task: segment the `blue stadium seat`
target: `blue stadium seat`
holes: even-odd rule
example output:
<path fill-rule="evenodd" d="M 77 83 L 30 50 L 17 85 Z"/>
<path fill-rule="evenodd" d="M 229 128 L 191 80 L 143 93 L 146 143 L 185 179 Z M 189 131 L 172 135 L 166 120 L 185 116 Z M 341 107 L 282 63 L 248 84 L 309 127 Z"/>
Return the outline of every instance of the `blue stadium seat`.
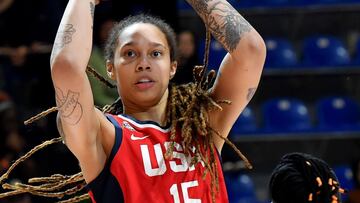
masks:
<path fill-rule="evenodd" d="M 263 6 L 263 2 L 262 1 L 264 0 L 228 0 L 231 5 L 235 8 L 238 9 L 245 8 L 249 8 L 254 7 Z"/>
<path fill-rule="evenodd" d="M 255 116 L 252 108 L 248 106 L 247 106 L 240 115 L 234 124 L 231 130 L 230 135 L 233 137 L 240 136 L 238 135 L 252 133 L 256 132 L 257 128 L 257 125 Z"/>
<path fill-rule="evenodd" d="M 294 49 L 290 41 L 284 38 L 266 38 L 265 41 L 267 50 L 267 54 L 265 63 L 265 67 L 274 68 L 289 68 L 294 67 L 296 66 L 298 62 L 296 54 Z"/>
<path fill-rule="evenodd" d="M 360 1 L 360 0 L 347 0 L 348 3 L 358 3 L 359 5 Z"/>
<path fill-rule="evenodd" d="M 289 6 L 291 2 L 290 0 L 263 0 L 264 5 L 272 7 L 271 6 L 279 7 L 288 6 Z"/>
<path fill-rule="evenodd" d="M 346 0 L 317 0 L 318 3 L 321 4 L 327 5 L 328 4 L 340 4 L 346 2 Z"/>
<path fill-rule="evenodd" d="M 209 62 L 208 66 L 210 70 L 211 69 L 218 70 L 223 59 L 227 53 L 227 52 L 218 41 L 214 40 L 212 40 L 210 44 L 209 57 Z M 205 47 L 205 39 L 201 39 L 200 42 L 198 53 L 200 58 L 202 59 L 204 55 Z"/>
<path fill-rule="evenodd" d="M 337 177 L 341 187 L 342 188 L 349 191 L 353 189 L 355 185 L 354 175 L 352 169 L 349 165 L 344 164 L 342 165 L 338 165 L 333 167 L 333 169 Z M 342 199 L 345 203 L 347 196 L 347 195 L 342 195 Z"/>
<path fill-rule="evenodd" d="M 342 96 L 330 96 L 332 97 L 327 97 L 319 99 L 316 106 L 317 110 L 318 124 L 319 129 L 324 130 L 360 130 L 360 107 L 358 103 L 352 99 L 348 97 Z"/>
<path fill-rule="evenodd" d="M 306 6 L 311 5 L 316 3 L 316 1 L 314 0 L 293 0 L 292 3 L 293 1 L 293 5 L 298 6 Z"/>
<path fill-rule="evenodd" d="M 311 67 L 321 67 L 326 66 L 330 67 L 343 66 L 350 65 L 350 58 L 349 54 L 342 41 L 338 38 L 334 36 L 324 35 L 319 35 L 315 36 L 306 37 L 303 42 L 303 65 Z"/>
<path fill-rule="evenodd" d="M 231 176 L 227 176 L 226 180 L 227 184 L 228 191 L 229 197 L 229 202 L 242 203 L 258 203 L 258 200 L 257 200 L 255 187 L 253 181 L 249 175 L 243 174 L 235 175 L 235 174 Z"/>
<path fill-rule="evenodd" d="M 264 133 L 274 133 L 297 132 L 303 132 L 311 130 L 312 126 L 310 117 L 307 106 L 300 100 L 293 98 L 274 98 L 264 102 L 262 108 L 264 123 Z"/>
<path fill-rule="evenodd" d="M 338 4 L 351 3 L 359 0 L 293 0 L 296 2 L 301 2 L 303 3 L 299 5 L 319 5 L 321 6 L 334 5 Z"/>

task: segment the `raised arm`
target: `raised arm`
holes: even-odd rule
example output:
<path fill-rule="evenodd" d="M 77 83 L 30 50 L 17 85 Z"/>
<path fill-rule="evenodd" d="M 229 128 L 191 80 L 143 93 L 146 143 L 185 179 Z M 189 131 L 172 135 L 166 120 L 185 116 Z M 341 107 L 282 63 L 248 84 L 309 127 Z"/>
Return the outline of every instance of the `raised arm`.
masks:
<path fill-rule="evenodd" d="M 69 0 L 59 27 L 54 44 L 50 60 L 51 64 L 51 74 L 56 94 L 56 102 L 59 111 L 57 121 L 59 131 L 65 140 L 66 144 L 79 161 L 85 180 L 90 181 L 94 179 L 99 173 L 103 167 L 106 160 L 106 154 L 102 143 L 103 125 L 107 126 L 106 120 L 103 115 L 94 108 L 92 91 L 86 73 L 86 69 L 92 47 L 92 41 L 93 23 L 95 4 L 95 0 Z M 103 129 L 111 129 L 106 127 Z"/>
<path fill-rule="evenodd" d="M 227 136 L 232 126 L 242 111 L 254 95 L 258 85 L 264 64 L 266 52 L 264 41 L 254 28 L 225 0 L 187 0 L 203 20 L 205 24 L 210 30 L 213 37 L 221 43 L 228 53 L 223 60 L 216 79 L 214 86 L 211 91 L 212 96 L 215 101 L 225 99 L 233 101 L 231 105 L 223 104 L 223 111 L 215 111 L 210 113 L 210 121 L 213 128 L 220 132 L 222 136 Z M 215 143 L 218 150 L 221 151 L 224 141 L 215 135 Z"/>

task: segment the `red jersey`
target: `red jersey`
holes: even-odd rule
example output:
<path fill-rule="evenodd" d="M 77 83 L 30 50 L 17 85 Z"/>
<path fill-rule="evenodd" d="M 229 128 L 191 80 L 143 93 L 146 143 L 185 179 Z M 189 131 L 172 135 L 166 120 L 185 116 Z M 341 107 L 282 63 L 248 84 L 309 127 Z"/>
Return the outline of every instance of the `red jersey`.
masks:
<path fill-rule="evenodd" d="M 154 122 L 143 122 L 121 115 L 107 115 L 108 119 L 114 124 L 116 130 L 115 143 L 110 156 L 103 170 L 96 179 L 89 183 L 90 195 L 94 203 L 118 203 L 122 202 L 131 203 L 153 202 L 166 203 L 209 203 L 212 201 L 211 188 L 211 179 L 209 175 L 202 179 L 205 168 L 202 162 L 190 166 L 191 155 L 186 156 L 180 143 L 176 140 L 172 159 L 165 159 L 165 153 L 170 144 L 170 129 L 163 128 Z M 219 178 L 219 193 L 216 194 L 216 203 L 223 203 L 228 202 L 228 198 L 219 156 L 216 152 L 216 160 L 218 168 Z"/>

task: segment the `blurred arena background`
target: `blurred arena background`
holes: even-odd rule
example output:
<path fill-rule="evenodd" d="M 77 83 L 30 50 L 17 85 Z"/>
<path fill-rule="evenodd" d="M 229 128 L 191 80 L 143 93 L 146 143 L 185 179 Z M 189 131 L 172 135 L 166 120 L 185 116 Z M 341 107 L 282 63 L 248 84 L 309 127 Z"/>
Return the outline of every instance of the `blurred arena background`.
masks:
<path fill-rule="evenodd" d="M 240 203 L 257 203 L 270 202 L 267 185 L 270 173 L 284 153 L 297 151 L 312 154 L 325 160 L 334 168 L 343 187 L 349 190 L 359 190 L 359 172 L 353 169 L 360 159 L 360 0 L 228 0 L 258 31 L 266 41 L 267 57 L 262 79 L 254 98 L 243 112 L 232 129 L 230 137 L 253 164 L 254 170 L 247 170 L 237 156 L 229 147 L 225 147 L 222 154 L 225 173 L 231 202 Z M 4 172 L 14 160 L 42 141 L 59 136 L 56 129 L 55 113 L 28 126 L 24 126 L 23 121 L 47 108 L 55 106 L 54 91 L 51 80 L 49 62 L 52 45 L 67 0 L 0 0 L 0 171 Z M 101 49 L 108 31 L 114 22 L 128 15 L 146 11 L 162 17 L 174 27 L 179 36 L 180 68 L 174 82 L 180 83 L 191 80 L 191 69 L 193 65 L 202 63 L 204 50 L 205 28 L 200 19 L 184 0 L 163 1 L 159 0 L 148 1 L 134 0 L 129 3 L 117 0 L 103 2 L 96 8 L 94 28 L 94 49 L 89 63 L 97 70 L 105 72 Z M 29 177 L 50 175 L 54 173 L 72 174 L 80 170 L 76 160 L 64 145 L 58 144 L 41 151 L 29 160 L 21 164 L 11 177 L 13 181 L 27 181 Z M 91 79 L 96 104 L 101 106 L 114 100 L 114 93 L 102 87 L 100 83 Z M 226 51 L 217 43 L 213 41 L 210 47 L 210 68 L 217 70 Z M 51 200 L 26 195 L 8 199 L 0 202 L 33 203 L 49 202 Z"/>

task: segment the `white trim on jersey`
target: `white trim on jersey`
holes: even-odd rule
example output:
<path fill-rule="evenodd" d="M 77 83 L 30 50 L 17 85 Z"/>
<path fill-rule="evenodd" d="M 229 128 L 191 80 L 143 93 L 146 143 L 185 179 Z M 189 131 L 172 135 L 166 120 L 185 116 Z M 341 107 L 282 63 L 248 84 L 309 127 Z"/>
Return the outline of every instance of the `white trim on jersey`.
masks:
<path fill-rule="evenodd" d="M 138 123 L 133 120 L 122 115 L 117 115 L 117 116 L 126 121 L 129 122 L 135 126 L 142 129 L 145 128 L 153 128 L 162 132 L 162 133 L 166 133 L 170 132 L 170 128 L 164 129 L 154 124 L 149 123 L 143 124 Z"/>

